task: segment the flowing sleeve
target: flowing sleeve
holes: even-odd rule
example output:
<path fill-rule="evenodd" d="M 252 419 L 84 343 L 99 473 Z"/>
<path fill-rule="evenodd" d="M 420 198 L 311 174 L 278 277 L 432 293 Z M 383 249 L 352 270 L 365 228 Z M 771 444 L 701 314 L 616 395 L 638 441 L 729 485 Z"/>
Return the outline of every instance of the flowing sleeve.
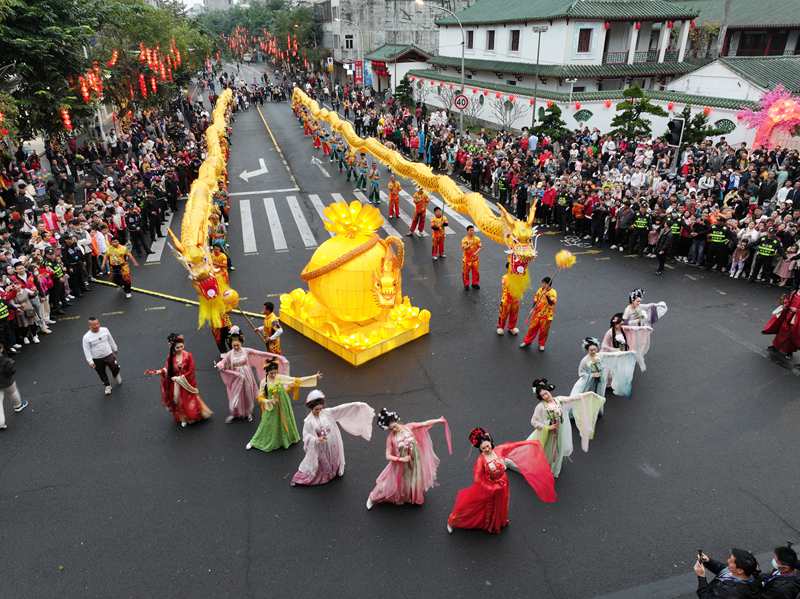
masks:
<path fill-rule="evenodd" d="M 351 402 L 328 408 L 324 411 L 334 420 L 347 432 L 352 435 L 361 437 L 368 441 L 371 439 L 373 429 L 372 424 L 374 417 L 374 409 L 366 403 L 360 402 Z"/>
<path fill-rule="evenodd" d="M 519 442 L 501 444 L 495 448 L 495 453 L 504 460 L 509 460 L 514 464 L 515 468 L 525 479 L 528 484 L 543 502 L 551 503 L 556 501 L 555 481 L 549 463 L 539 442 L 535 441 L 523 441 Z"/>
<path fill-rule="evenodd" d="M 580 362 L 578 368 L 578 378 L 573 387 L 570 393 L 571 395 L 582 392 L 586 387 L 587 384 L 591 377 L 591 370 L 589 364 L 589 360 L 588 356 L 585 356 Z"/>
<path fill-rule="evenodd" d="M 603 337 L 601 344 L 601 352 L 613 352 L 617 351 L 613 344 L 613 330 L 610 328 Z"/>
<path fill-rule="evenodd" d="M 443 418 L 423 423 L 410 422 L 405 425 L 413 432 L 418 444 L 425 441 L 431 444 L 429 433 L 430 429 L 435 424 L 441 422 L 444 426 L 445 439 L 447 444 L 449 454 L 452 455 L 452 439 L 451 434 L 447 420 Z"/>
<path fill-rule="evenodd" d="M 547 411 L 543 401 L 537 403 L 531 418 L 531 424 L 534 429 L 544 429 L 551 424 L 547 416 Z"/>
<path fill-rule="evenodd" d="M 182 367 L 181 372 L 192 387 L 197 387 L 196 380 L 196 372 L 194 359 L 192 353 L 187 351 L 186 354 L 186 360 L 184 360 Z"/>
<path fill-rule="evenodd" d="M 294 377 L 279 373 L 277 376 L 277 381 L 285 387 L 287 391 L 291 393 L 292 399 L 296 401 L 299 400 L 299 389 L 302 387 L 313 387 L 317 386 L 318 376 L 314 375 L 302 377 Z"/>
<path fill-rule="evenodd" d="M 605 352 L 601 353 L 601 360 L 603 365 L 606 369 L 611 380 L 611 386 L 615 395 L 627 397 L 631 395 L 632 382 L 637 362 L 637 355 L 635 351 L 613 352 Z"/>
<path fill-rule="evenodd" d="M 319 458 L 317 437 L 312 420 L 313 416 L 309 414 L 304 421 L 302 434 L 302 438 L 305 454 L 303 459 L 298 467 L 299 471 L 309 476 L 313 476 L 316 472 L 318 468 Z"/>
<path fill-rule="evenodd" d="M 636 352 L 636 358 L 640 368 L 643 372 L 647 369 L 644 358 L 648 352 L 650 347 L 651 336 L 653 329 L 649 326 L 622 326 L 630 349 Z"/>
<path fill-rule="evenodd" d="M 256 350 L 252 348 L 246 348 L 248 363 L 251 367 L 255 368 L 258 374 L 259 380 L 263 380 L 265 377 L 264 364 L 268 361 L 273 359 L 278 362 L 278 374 L 289 375 L 290 371 L 290 363 L 288 359 L 281 355 L 263 351 Z"/>
<path fill-rule="evenodd" d="M 561 427 L 569 425 L 569 411 L 573 414 L 581 439 L 581 446 L 584 452 L 588 452 L 589 442 L 594 436 L 596 422 L 605 402 L 605 398 L 593 392 L 586 392 L 566 397 L 559 397 L 558 399 L 564 408 L 564 422 Z"/>
<path fill-rule="evenodd" d="M 641 304 L 640 307 L 648 316 L 649 321 L 651 325 L 667 314 L 668 308 L 666 303 L 662 301 L 657 303 Z"/>

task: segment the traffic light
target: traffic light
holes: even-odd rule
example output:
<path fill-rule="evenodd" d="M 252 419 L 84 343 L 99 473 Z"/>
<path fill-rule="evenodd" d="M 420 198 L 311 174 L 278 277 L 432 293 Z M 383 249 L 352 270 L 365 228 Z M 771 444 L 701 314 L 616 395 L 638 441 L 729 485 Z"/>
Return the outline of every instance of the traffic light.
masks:
<path fill-rule="evenodd" d="M 679 146 L 681 142 L 684 124 L 684 119 L 680 118 L 673 118 L 668 123 L 668 144 L 674 146 Z"/>

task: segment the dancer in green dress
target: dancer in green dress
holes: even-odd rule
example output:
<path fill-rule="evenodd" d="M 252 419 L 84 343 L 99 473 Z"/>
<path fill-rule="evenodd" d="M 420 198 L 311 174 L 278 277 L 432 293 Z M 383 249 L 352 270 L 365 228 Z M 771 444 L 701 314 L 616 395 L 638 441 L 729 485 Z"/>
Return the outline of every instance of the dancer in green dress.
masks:
<path fill-rule="evenodd" d="M 322 377 L 321 373 L 305 377 L 294 377 L 278 373 L 278 364 L 274 362 L 268 362 L 265 367 L 266 377 L 261 383 L 257 399 L 261 409 L 261 420 L 255 433 L 247 444 L 246 449 L 256 448 L 265 452 L 269 452 L 279 448 L 287 448 L 300 441 L 300 437 L 288 392 L 292 393 L 294 399 L 298 400 L 299 387 L 315 387 Z"/>

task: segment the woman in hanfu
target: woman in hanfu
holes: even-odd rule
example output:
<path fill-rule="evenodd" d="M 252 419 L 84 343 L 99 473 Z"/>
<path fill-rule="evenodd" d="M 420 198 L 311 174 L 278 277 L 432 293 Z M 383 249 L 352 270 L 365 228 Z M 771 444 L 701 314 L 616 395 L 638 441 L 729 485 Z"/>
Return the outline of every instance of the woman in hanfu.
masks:
<path fill-rule="evenodd" d="M 601 352 L 622 352 L 631 351 L 635 353 L 636 360 L 642 372 L 646 371 L 645 355 L 649 352 L 653 328 L 648 325 L 629 325 L 625 324 L 623 313 L 615 313 L 610 320 L 610 328 L 604 335 L 601 345 Z M 617 384 L 613 382 L 613 375 L 611 375 L 612 385 L 617 389 Z M 633 370 L 630 374 L 632 382 Z M 625 383 L 621 383 L 621 387 L 625 387 Z M 615 390 L 618 395 L 622 395 Z"/>
<path fill-rule="evenodd" d="M 303 377 L 293 377 L 280 373 L 278 363 L 274 361 L 270 361 L 265 365 L 266 377 L 261 381 L 257 400 L 261 408 L 261 418 L 258 428 L 251 439 L 246 445 L 246 449 L 255 448 L 265 452 L 269 452 L 279 448 L 287 448 L 301 440 L 297 427 L 288 392 L 291 392 L 295 400 L 299 399 L 299 387 L 314 387 L 322 377 L 321 372 L 315 375 Z"/>
<path fill-rule="evenodd" d="M 605 398 L 607 388 L 611 387 L 615 395 L 622 396 L 629 396 L 631 391 L 631 383 L 636 364 L 636 356 L 634 352 L 600 352 L 600 343 L 595 337 L 586 337 L 583 342 L 583 347 L 586 354 L 579 364 L 578 371 L 578 379 L 571 390 L 570 395 L 591 391 Z"/>
<path fill-rule="evenodd" d="M 253 418 L 253 410 L 259 390 L 259 382 L 252 369 L 256 369 L 260 377 L 264 376 L 264 363 L 269 360 L 275 360 L 278 364 L 278 373 L 289 375 L 289 361 L 281 355 L 257 350 L 243 346 L 243 336 L 235 329 L 228 338 L 232 350 L 222 355 L 221 360 L 215 364 L 226 387 L 229 409 L 229 415 L 224 422 L 229 423 L 237 418 L 245 418 L 251 422 Z"/>
<path fill-rule="evenodd" d="M 473 467 L 473 485 L 459 491 L 447 522 L 447 531 L 452 534 L 454 528 L 479 529 L 498 535 L 509 523 L 509 488 L 506 470 L 511 467 L 522 474 L 528 484 L 543 502 L 555 502 L 557 498 L 554 478 L 540 444 L 536 441 L 525 441 L 508 443 L 496 446 L 491 436 L 481 427 L 472 430 L 469 436 L 470 443 L 481 451 Z"/>
<path fill-rule="evenodd" d="M 203 401 L 197 388 L 195 366 L 192 354 L 185 350 L 185 344 L 183 336 L 172 333 L 168 338 L 170 346 L 169 353 L 165 366 L 160 369 L 144 371 L 146 375 L 161 375 L 161 387 L 162 403 L 181 427 L 209 418 L 213 413 Z"/>
<path fill-rule="evenodd" d="M 427 421 L 402 423 L 397 413 L 388 411 L 384 407 L 377 418 L 377 423 L 380 428 L 388 431 L 385 455 L 388 463 L 376 480 L 375 486 L 369 495 L 366 504 L 368 511 L 376 503 L 392 503 L 398 505 L 409 503 L 419 505 L 424 503 L 425 493 L 436 484 L 437 471 L 440 461 L 434 450 L 429 431 L 434 424 L 443 424 L 449 453 L 452 454 L 452 443 L 448 423 L 444 417 Z"/>
<path fill-rule="evenodd" d="M 343 475 L 345 470 L 345 458 L 340 427 L 350 434 L 361 437 L 368 441 L 371 439 L 374 409 L 364 402 L 352 402 L 326 408 L 324 392 L 314 388 L 308 395 L 305 402 L 309 412 L 304 421 L 302 434 L 305 456 L 291 480 L 291 485 L 321 485 Z"/>
<path fill-rule="evenodd" d="M 624 324 L 634 326 L 651 326 L 666 314 L 668 310 L 667 304 L 664 302 L 651 303 L 645 304 L 641 301 L 645 292 L 642 288 L 636 288 L 629 295 L 629 303 L 626 307 L 623 313 L 623 318 Z"/>
<path fill-rule="evenodd" d="M 568 396 L 553 396 L 551 392 L 556 388 L 543 378 L 532 381 L 532 388 L 538 402 L 534 410 L 531 421 L 534 431 L 527 439 L 540 442 L 555 478 L 559 477 L 564 458 L 572 454 L 573 448 L 570 412 L 574 418 L 581 438 L 582 450 L 588 451 L 589 440 L 593 439 L 597 418 L 604 406 L 605 398 L 592 391 L 584 392 Z"/>

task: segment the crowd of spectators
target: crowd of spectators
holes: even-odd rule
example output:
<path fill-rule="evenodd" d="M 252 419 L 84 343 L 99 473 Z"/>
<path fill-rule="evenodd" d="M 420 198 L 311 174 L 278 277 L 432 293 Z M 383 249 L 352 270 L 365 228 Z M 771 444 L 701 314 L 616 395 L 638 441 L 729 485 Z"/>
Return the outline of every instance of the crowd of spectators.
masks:
<path fill-rule="evenodd" d="M 466 186 L 498 201 L 522 219 L 536 200 L 538 223 L 595 246 L 659 259 L 659 275 L 667 259 L 753 281 L 793 287 L 800 282 L 798 238 L 800 219 L 800 161 L 797 150 L 777 147 L 767 150 L 727 143 L 725 136 L 682 147 L 676 161 L 675 150 L 662 137 L 627 139 L 584 127 L 555 140 L 526 129 L 521 132 L 472 129 L 460 134 L 453 114 L 430 109 L 422 103 L 405 107 L 389 95 L 349 86 L 330 85 L 323 79 L 308 75 L 297 83 L 352 121 L 358 134 L 377 137 L 436 170 L 456 176 Z"/>

